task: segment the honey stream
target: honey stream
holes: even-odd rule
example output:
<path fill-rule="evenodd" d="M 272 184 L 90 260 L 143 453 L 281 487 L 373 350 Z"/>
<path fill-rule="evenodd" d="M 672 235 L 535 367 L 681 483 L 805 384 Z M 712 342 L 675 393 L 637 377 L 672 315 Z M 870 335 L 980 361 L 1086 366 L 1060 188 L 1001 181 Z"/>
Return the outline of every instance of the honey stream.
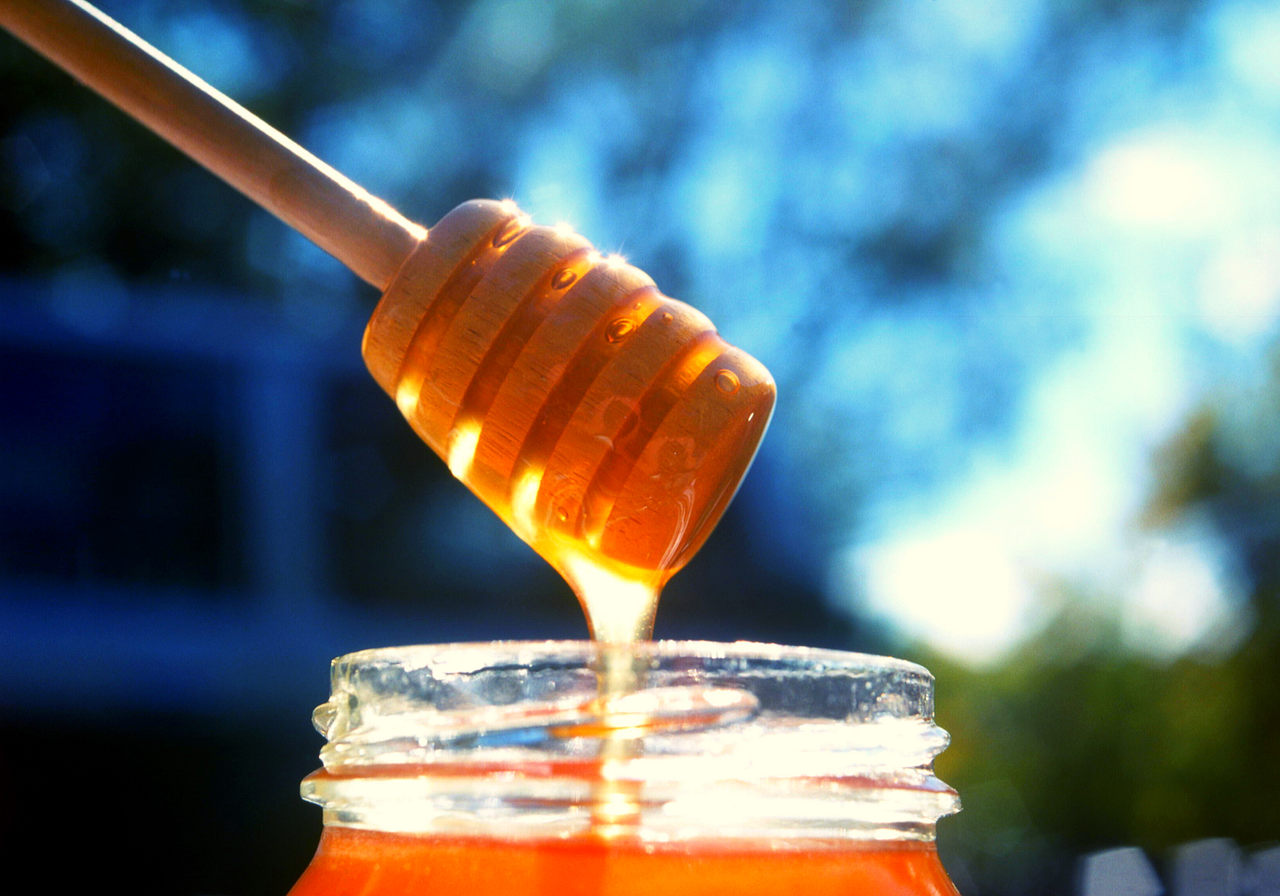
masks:
<path fill-rule="evenodd" d="M 659 292 L 649 277 L 617 256 L 603 256 L 567 227 L 536 227 L 510 202 L 473 201 L 458 207 L 432 228 L 388 289 L 367 328 L 363 352 L 371 373 L 394 398 L 409 423 L 460 479 L 569 583 L 583 608 L 593 638 L 602 644 L 599 677 L 602 773 L 594 809 L 595 829 L 606 836 L 635 825 L 640 812 L 636 788 L 610 776 L 610 768 L 636 755 L 644 724 L 610 724 L 610 703 L 644 686 L 644 670 L 628 645 L 651 637 L 660 591 L 712 531 L 750 464 L 773 409 L 775 386 L 764 366 L 723 340 L 704 314 Z"/>

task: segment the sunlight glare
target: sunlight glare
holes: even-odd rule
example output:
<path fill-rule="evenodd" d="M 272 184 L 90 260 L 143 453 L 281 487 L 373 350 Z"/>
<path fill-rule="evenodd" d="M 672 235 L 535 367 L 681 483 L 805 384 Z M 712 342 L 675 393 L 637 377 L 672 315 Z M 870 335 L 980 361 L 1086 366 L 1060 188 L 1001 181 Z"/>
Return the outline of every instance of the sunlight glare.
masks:
<path fill-rule="evenodd" d="M 480 433 L 480 426 L 473 422 L 468 422 L 457 427 L 451 435 L 448 457 L 448 465 L 450 470 L 456 478 L 465 482 L 469 474 L 478 444 Z"/>
<path fill-rule="evenodd" d="M 1236 345 L 1245 345 L 1270 335 L 1280 317 L 1280 227 L 1261 234 L 1251 234 L 1250 239 L 1232 242 L 1211 257 L 1202 272 L 1198 297 L 1198 310 L 1207 329 L 1224 341 Z"/>
<path fill-rule="evenodd" d="M 1237 206 L 1235 186 L 1216 163 L 1219 159 L 1202 151 L 1178 134 L 1152 134 L 1123 139 L 1104 150 L 1093 162 L 1086 176 L 1086 188 L 1092 204 L 1102 219 L 1125 226 L 1178 234 L 1195 235 L 1214 228 L 1233 217 Z"/>
<path fill-rule="evenodd" d="M 533 515 L 542 478 L 543 472 L 526 469 L 519 477 L 512 492 L 510 503 L 513 518 L 522 533 L 531 537 L 536 531 Z"/>
<path fill-rule="evenodd" d="M 922 532 L 860 549 L 855 563 L 860 569 L 870 610 L 899 623 L 935 647 L 954 656 L 979 663 L 995 660 L 1023 636 L 1032 596 L 1028 581 L 1001 540 L 985 532 L 956 529 L 926 533 Z"/>

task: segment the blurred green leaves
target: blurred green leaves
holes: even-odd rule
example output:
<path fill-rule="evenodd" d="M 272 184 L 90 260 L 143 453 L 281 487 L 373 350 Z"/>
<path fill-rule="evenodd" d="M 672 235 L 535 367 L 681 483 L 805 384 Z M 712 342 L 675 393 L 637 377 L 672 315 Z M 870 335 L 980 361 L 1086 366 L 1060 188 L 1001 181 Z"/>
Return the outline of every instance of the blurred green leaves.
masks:
<path fill-rule="evenodd" d="M 938 775 L 959 790 L 966 805 L 961 817 L 944 823 L 941 837 L 973 879 L 994 892 L 1021 892 L 1017 868 L 1064 865 L 1085 851 L 1134 844 L 1159 857 L 1178 844 L 1209 837 L 1227 837 L 1249 846 L 1280 837 L 1280 541 L 1280 456 L 1269 464 L 1238 462 L 1258 454 L 1238 440 L 1280 425 L 1280 379 L 1274 366 L 1268 383 L 1219 395 L 1190 414 L 1178 432 L 1152 458 L 1158 476 L 1141 522 L 1162 529 L 1193 515 L 1208 518 L 1241 551 L 1252 586 L 1249 611 L 1234 650 L 1211 645 L 1169 661 L 1128 646 L 1114 601 L 1073 591 L 1070 583 L 1055 583 L 1044 590 L 1062 608 L 1036 637 L 994 667 L 973 668 L 929 652 L 914 655 L 938 676 L 938 722 L 952 734 L 952 746 L 937 760 Z M 1260 427 L 1232 427 L 1223 421 L 1244 416 L 1267 423 Z"/>

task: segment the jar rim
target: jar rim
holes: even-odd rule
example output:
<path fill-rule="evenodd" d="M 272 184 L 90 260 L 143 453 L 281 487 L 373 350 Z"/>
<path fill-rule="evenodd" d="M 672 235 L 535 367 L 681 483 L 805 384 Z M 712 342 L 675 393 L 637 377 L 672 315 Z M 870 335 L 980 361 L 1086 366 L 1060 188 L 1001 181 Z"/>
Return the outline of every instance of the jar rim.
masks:
<path fill-rule="evenodd" d="M 582 639 L 549 639 L 545 640 L 509 640 L 433 643 L 361 649 L 333 658 L 330 667 L 401 657 L 417 665 L 430 655 L 436 663 L 447 663 L 461 671 L 468 667 L 461 660 L 470 659 L 479 667 L 494 661 L 480 662 L 486 654 L 496 658 L 506 656 L 535 657 L 540 654 L 571 656 L 595 656 L 612 648 L 623 648 L 634 653 L 656 656 L 677 655 L 684 656 L 786 658 L 835 663 L 843 666 L 902 670 L 922 674 L 932 679 L 932 674 L 923 666 L 900 658 L 843 650 L 747 641 L 721 642 L 705 640 L 659 640 L 614 644 Z"/>
<path fill-rule="evenodd" d="M 447 808 L 450 825 L 494 822 L 541 829 L 528 807 L 535 805 L 559 823 L 580 822 L 597 811 L 601 784 L 628 792 L 649 833 L 675 825 L 727 829 L 700 814 L 707 806 L 733 805 L 734 825 L 756 832 L 780 822 L 790 831 L 881 831 L 899 837 L 906 828 L 930 838 L 937 818 L 958 809 L 956 794 L 932 775 L 932 759 L 947 745 L 947 734 L 933 722 L 933 677 L 924 667 L 902 660 L 841 651 L 746 642 L 664 641 L 611 646 L 585 641 L 510 641 L 383 648 L 353 652 L 332 661 L 330 698 L 312 717 L 329 741 L 321 753 L 325 769 L 304 783 L 304 797 L 324 805 L 329 822 L 410 829 Z M 620 670 L 627 687 L 611 688 Z"/>

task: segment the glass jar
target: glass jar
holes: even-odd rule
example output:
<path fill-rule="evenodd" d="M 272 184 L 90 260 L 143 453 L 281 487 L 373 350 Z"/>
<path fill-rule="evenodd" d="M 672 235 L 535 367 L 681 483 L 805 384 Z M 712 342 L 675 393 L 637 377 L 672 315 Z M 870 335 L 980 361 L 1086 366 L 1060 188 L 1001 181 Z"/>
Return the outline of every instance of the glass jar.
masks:
<path fill-rule="evenodd" d="M 317 854 L 291 896 L 453 896 L 690 896 L 698 894 L 841 896 L 956 894 L 934 850 L 935 822 L 959 807 L 956 793 L 933 776 L 932 761 L 949 739 L 933 722 L 932 675 L 904 661 L 849 653 L 746 643 L 645 642 L 618 649 L 587 642 L 505 643 L 394 648 L 353 653 L 332 662 L 332 698 L 315 711 L 315 724 L 327 738 L 322 769 L 303 780 L 303 797 L 324 807 L 325 828 Z"/>

